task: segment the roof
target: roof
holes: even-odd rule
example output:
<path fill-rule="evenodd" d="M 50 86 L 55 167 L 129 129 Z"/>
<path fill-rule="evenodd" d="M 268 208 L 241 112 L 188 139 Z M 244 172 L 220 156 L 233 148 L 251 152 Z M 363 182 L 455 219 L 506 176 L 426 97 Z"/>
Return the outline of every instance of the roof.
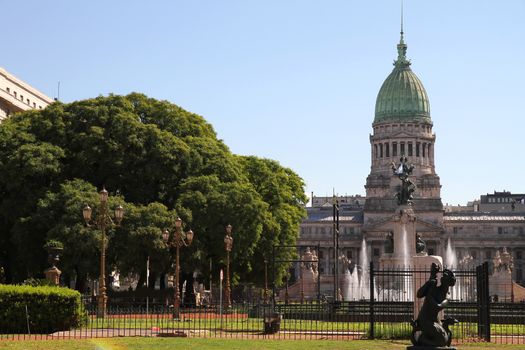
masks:
<path fill-rule="evenodd" d="M 396 121 L 418 121 L 431 122 L 430 115 L 430 109 L 428 96 L 422 83 L 410 68 L 410 62 L 406 57 L 406 52 L 407 46 L 404 42 L 402 31 L 400 42 L 397 46 L 398 50 L 398 57 L 394 64 L 394 69 L 386 79 L 381 87 L 376 100 L 375 115 L 374 123 Z"/>
<path fill-rule="evenodd" d="M 525 214 L 519 214 L 511 213 L 507 214 L 501 213 L 494 214 L 488 213 L 446 213 L 443 217 L 443 222 L 489 222 L 525 222 Z"/>
<path fill-rule="evenodd" d="M 307 217 L 302 222 L 333 222 L 333 212 L 331 207 L 330 210 L 325 210 L 322 208 L 316 207 L 318 208 L 307 208 Z M 363 222 L 363 211 L 352 211 L 340 210 L 339 221 L 341 223 L 346 222 L 359 223 Z"/>

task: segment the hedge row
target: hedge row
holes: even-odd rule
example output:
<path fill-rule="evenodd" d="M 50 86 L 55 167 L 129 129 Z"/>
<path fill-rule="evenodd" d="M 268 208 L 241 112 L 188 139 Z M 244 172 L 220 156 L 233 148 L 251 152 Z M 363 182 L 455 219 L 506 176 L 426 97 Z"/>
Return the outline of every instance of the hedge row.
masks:
<path fill-rule="evenodd" d="M 14 285 L 4 285 L 0 284 L 0 333 L 49 333 L 79 327 L 85 323 L 87 318 L 82 306 L 81 297 L 80 292 L 67 288 L 43 286 L 39 287 Z"/>

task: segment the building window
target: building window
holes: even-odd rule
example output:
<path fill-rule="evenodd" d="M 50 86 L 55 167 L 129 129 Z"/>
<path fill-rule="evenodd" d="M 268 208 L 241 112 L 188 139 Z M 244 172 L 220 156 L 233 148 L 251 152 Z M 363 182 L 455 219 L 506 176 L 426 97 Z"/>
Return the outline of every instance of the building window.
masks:
<path fill-rule="evenodd" d="M 26 99 L 27 104 L 30 105 L 30 100 L 28 99 Z"/>
<path fill-rule="evenodd" d="M 380 158 L 383 158 L 383 144 L 379 144 L 380 154 Z"/>
<path fill-rule="evenodd" d="M 389 143 L 386 143 L 385 146 L 385 157 L 388 157 L 386 158 L 390 157 L 390 154 Z"/>
<path fill-rule="evenodd" d="M 420 144 L 418 141 L 416 144 L 416 157 L 419 157 L 420 155 Z"/>
<path fill-rule="evenodd" d="M 392 156 L 396 157 L 397 155 L 397 144 L 395 141 L 392 145 Z"/>
<path fill-rule="evenodd" d="M 403 157 L 405 154 L 405 143 L 401 142 L 400 145 L 400 152 Z"/>
<path fill-rule="evenodd" d="M 458 227 L 453 227 L 453 233 L 456 234 L 458 233 L 459 229 Z"/>
<path fill-rule="evenodd" d="M 8 87 L 6 87 L 6 90 L 9 94 L 10 92 L 10 88 Z"/>
<path fill-rule="evenodd" d="M 408 143 L 408 156 L 412 156 L 413 154 L 413 145 L 410 141 L 410 143 Z"/>
<path fill-rule="evenodd" d="M 379 257 L 380 255 L 380 249 L 378 248 L 374 248 L 373 251 L 373 256 L 375 257 Z"/>
<path fill-rule="evenodd" d="M 434 252 L 434 248 L 428 248 L 428 255 L 434 255 L 435 251 Z"/>
<path fill-rule="evenodd" d="M 473 251 L 470 252 L 470 254 L 475 261 L 477 258 L 477 252 L 473 250 Z"/>
<path fill-rule="evenodd" d="M 318 257 L 319 259 L 323 259 L 324 257 L 324 252 L 323 250 L 319 250 L 318 255 L 319 253 Z"/>
<path fill-rule="evenodd" d="M 379 158 L 378 147 L 378 145 L 376 144 L 374 144 L 376 158 Z"/>
<path fill-rule="evenodd" d="M 352 250 L 347 250 L 346 254 L 347 258 L 352 258 Z"/>
<path fill-rule="evenodd" d="M 523 277 L 523 273 L 521 268 L 517 268 L 519 269 L 516 269 L 516 280 L 518 281 L 522 281 Z"/>
<path fill-rule="evenodd" d="M 422 157 L 426 157 L 425 153 L 426 149 L 426 145 L 425 142 L 422 146 Z"/>
<path fill-rule="evenodd" d="M 33 102 L 33 108 L 36 108 L 36 104 L 37 103 Z"/>
<path fill-rule="evenodd" d="M 20 95 L 20 100 L 23 101 L 24 100 L 23 95 Z"/>
<path fill-rule="evenodd" d="M 17 92 L 15 91 L 14 90 L 13 94 L 16 99 L 17 96 Z"/>
<path fill-rule="evenodd" d="M 516 251 L 516 258 L 517 260 L 521 260 L 522 258 L 522 251 Z"/>
<path fill-rule="evenodd" d="M 486 260 L 490 260 L 491 259 L 491 255 L 492 255 L 490 250 L 486 250 L 488 251 L 485 251 L 485 258 Z"/>

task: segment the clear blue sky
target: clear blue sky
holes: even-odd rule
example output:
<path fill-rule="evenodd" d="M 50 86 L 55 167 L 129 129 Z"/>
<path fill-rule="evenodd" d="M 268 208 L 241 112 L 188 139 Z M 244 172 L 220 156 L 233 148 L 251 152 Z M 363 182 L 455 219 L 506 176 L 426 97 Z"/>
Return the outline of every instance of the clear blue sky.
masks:
<path fill-rule="evenodd" d="M 159 99 L 165 99 L 203 116 L 214 125 L 219 137 L 236 153 L 271 158 L 296 171 L 306 182 L 306 191 L 321 195 L 331 194 L 333 187 L 340 194 L 364 194 L 364 183 L 370 168 L 370 146 L 368 138 L 374 116 L 375 99 L 382 83 L 391 70 L 399 38 L 400 2 L 395 0 L 354 1 L 350 0 L 285 0 L 105 1 L 35 0 L 31 1 L 2 1 L 2 45 L 0 65 L 50 96 L 55 98 L 57 81 L 61 82 L 61 100 L 67 102 L 111 93 L 122 94 L 137 91 Z M 453 204 L 464 203 L 485 193 L 504 189 L 525 194 L 525 112 L 525 0 L 498 1 L 466 0 L 425 1 L 405 0 L 405 36 L 413 69 L 422 81 L 430 97 L 431 113 L 437 138 L 435 150 L 437 171 L 441 178 L 443 201 Z"/>

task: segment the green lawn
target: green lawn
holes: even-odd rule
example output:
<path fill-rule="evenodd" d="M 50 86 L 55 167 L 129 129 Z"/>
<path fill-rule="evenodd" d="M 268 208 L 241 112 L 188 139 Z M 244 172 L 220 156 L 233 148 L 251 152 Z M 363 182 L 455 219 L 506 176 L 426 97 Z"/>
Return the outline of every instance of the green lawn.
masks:
<path fill-rule="evenodd" d="M 219 350 L 223 349 L 238 350 L 249 348 L 251 350 L 280 350 L 284 349 L 293 350 L 325 349 L 344 350 L 404 350 L 410 342 L 404 341 L 372 341 L 354 340 L 350 341 L 310 340 L 239 340 L 227 339 L 147 338 L 115 338 L 111 339 L 71 340 L 14 341 L 0 341 L 0 349 L 13 350 L 24 350 L 28 349 L 43 350 L 119 350 L 149 349 L 156 350 L 180 349 Z M 525 345 L 501 345 L 481 343 L 475 344 L 462 344 L 459 348 L 467 350 L 508 349 L 523 349 Z"/>

